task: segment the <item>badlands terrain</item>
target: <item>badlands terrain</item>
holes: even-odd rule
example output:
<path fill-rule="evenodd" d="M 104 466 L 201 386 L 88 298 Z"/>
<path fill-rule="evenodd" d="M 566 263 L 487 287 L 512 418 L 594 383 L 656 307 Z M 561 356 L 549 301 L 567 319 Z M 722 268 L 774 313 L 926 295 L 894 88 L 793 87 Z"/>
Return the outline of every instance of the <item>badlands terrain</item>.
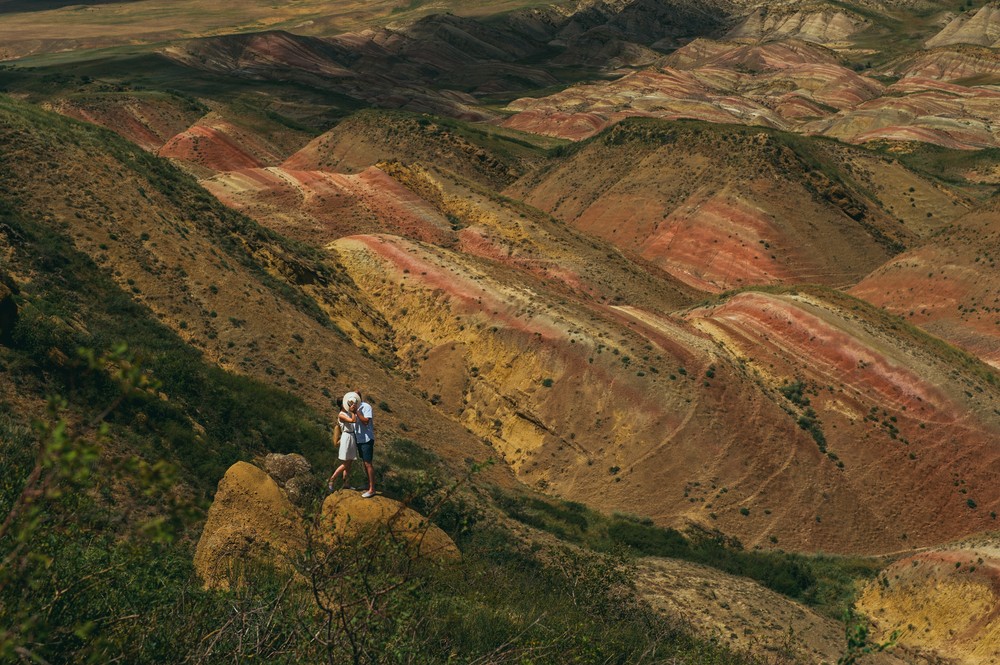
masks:
<path fill-rule="evenodd" d="M 630 579 L 652 613 L 682 618 L 688 631 L 755 657 L 790 662 L 836 662 L 845 648 L 841 612 L 854 606 L 873 643 L 897 642 L 870 662 L 998 662 L 996 571 L 1000 482 L 1000 4 L 977 1 L 629 0 L 547 3 L 250 2 L 238 15 L 217 1 L 0 2 L 0 350 L 0 399 L 8 440 L 45 414 L 45 396 L 58 391 L 77 398 L 70 421 L 85 421 L 107 395 L 107 386 L 78 394 L 74 349 L 126 342 L 163 381 L 157 400 L 127 402 L 113 421 L 108 456 L 176 466 L 175 498 L 194 506 L 172 552 L 189 562 L 215 488 L 231 465 L 273 452 L 304 454 L 324 480 L 333 459 L 326 440 L 339 394 L 361 386 L 376 409 L 385 492 L 409 501 L 430 467 L 445 486 L 475 468 L 461 501 L 477 520 L 438 519 L 444 530 L 490 518 L 541 558 L 568 543 L 589 552 L 624 547 L 637 566 Z M 124 479 L 93 495 L 129 514 L 93 528 L 117 543 L 123 524 L 158 515 Z M 801 588 L 720 560 L 730 556 L 801 572 Z M 13 506 L 20 471 L 11 470 L 0 507 Z M 73 660 L 68 641 L 38 652 Z"/>

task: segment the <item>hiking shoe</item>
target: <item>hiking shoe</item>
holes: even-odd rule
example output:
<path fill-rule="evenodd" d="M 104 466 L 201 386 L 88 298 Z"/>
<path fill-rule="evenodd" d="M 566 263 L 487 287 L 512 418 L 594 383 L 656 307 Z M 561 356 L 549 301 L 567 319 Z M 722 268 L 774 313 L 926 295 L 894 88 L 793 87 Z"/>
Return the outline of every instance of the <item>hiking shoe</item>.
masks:
<path fill-rule="evenodd" d="M 370 498 L 374 496 L 375 496 L 375 492 L 373 490 L 369 490 L 364 492 L 361 496 L 363 497 L 361 498 Z"/>
<path fill-rule="evenodd" d="M 329 483 L 328 484 L 328 491 L 329 493 L 333 493 L 335 490 L 332 482 L 331 482 Z"/>

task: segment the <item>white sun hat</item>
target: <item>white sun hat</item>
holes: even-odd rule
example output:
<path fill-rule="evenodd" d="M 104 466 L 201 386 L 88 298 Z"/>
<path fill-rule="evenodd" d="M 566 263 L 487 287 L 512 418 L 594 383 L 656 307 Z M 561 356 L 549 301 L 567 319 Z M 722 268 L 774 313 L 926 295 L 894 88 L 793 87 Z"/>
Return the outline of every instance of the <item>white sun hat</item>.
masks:
<path fill-rule="evenodd" d="M 343 398 L 343 403 L 348 406 L 352 404 L 358 404 L 362 401 L 358 393 L 352 391 L 345 394 Z"/>

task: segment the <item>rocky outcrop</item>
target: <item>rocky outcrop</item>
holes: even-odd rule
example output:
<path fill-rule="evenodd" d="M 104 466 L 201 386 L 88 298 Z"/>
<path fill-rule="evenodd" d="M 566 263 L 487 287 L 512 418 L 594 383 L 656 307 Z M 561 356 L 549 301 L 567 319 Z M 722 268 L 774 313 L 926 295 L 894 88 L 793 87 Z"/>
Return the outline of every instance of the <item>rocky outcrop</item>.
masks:
<path fill-rule="evenodd" d="M 238 577 L 240 565 L 258 558 L 265 559 L 278 566 L 288 565 L 288 558 L 304 549 L 305 531 L 301 515 L 285 493 L 267 473 L 249 463 L 237 462 L 227 472 L 221 481 L 196 550 L 194 561 L 195 568 L 207 588 L 228 588 L 234 577 Z"/>
<path fill-rule="evenodd" d="M 380 496 L 364 499 L 359 493 L 347 490 L 341 490 L 330 495 L 323 504 L 321 521 L 324 537 L 330 545 L 336 547 L 344 541 L 376 533 L 384 526 L 389 537 L 399 542 L 405 542 L 411 554 L 437 561 L 446 562 L 458 559 L 462 554 L 447 534 L 424 517 L 401 502 Z"/>
<path fill-rule="evenodd" d="M 279 485 L 283 485 L 295 477 L 307 474 L 311 471 L 311 466 L 307 460 L 302 456 L 298 454 L 290 454 L 270 453 L 264 459 L 263 463 L 264 469 Z"/>
<path fill-rule="evenodd" d="M 220 482 L 195 554 L 194 565 L 206 588 L 227 589 L 240 579 L 240 566 L 260 560 L 284 569 L 291 569 L 291 559 L 304 551 L 307 540 L 304 516 L 293 504 L 289 495 L 295 491 L 295 481 L 308 477 L 310 466 L 301 455 L 270 454 L 263 461 L 266 471 L 245 462 L 238 462 L 231 467 Z M 441 562 L 451 561 L 460 557 L 460 552 L 454 543 L 442 530 L 402 503 L 382 496 L 365 499 L 357 492 L 341 491 L 328 496 L 323 505 L 320 521 L 321 539 L 331 550 L 370 534 L 380 539 L 387 537 L 406 544 L 406 548 L 415 556 Z"/>
<path fill-rule="evenodd" d="M 300 454 L 290 454 L 270 453 L 263 459 L 263 468 L 271 477 L 285 492 L 290 501 L 296 504 L 300 504 L 307 494 L 310 487 L 317 484 L 311 472 L 311 464 Z"/>

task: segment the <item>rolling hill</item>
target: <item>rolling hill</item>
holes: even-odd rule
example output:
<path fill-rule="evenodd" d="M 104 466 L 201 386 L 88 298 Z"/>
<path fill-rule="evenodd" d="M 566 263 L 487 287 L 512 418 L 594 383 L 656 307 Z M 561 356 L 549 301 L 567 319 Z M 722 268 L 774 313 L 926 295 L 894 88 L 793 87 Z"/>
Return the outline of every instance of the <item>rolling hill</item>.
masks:
<path fill-rule="evenodd" d="M 635 121 L 617 126 L 574 151 L 571 157 L 523 178 L 507 191 L 569 224 L 655 264 L 695 288 L 715 292 L 747 285 L 803 282 L 842 285 L 854 283 L 889 257 L 965 209 L 952 192 L 891 162 L 829 142 L 799 141 L 774 131 L 722 127 L 708 124 Z M 922 217 L 909 213 L 902 184 L 907 182 L 928 203 L 921 206 Z"/>
<path fill-rule="evenodd" d="M 47 661 L 198 659 L 337 660 L 316 645 L 325 593 L 308 593 L 265 563 L 229 592 L 201 591 L 190 558 L 217 482 L 234 462 L 261 464 L 266 452 L 300 453 L 311 465 L 303 510 L 317 512 L 334 456 L 327 441 L 340 393 L 361 388 L 377 413 L 377 488 L 426 515 L 464 554 L 453 568 L 372 568 L 390 580 L 386 601 L 410 603 L 371 652 L 458 653 L 487 662 L 656 662 L 741 662 L 754 658 L 821 663 L 844 655 L 834 620 L 854 604 L 871 622 L 870 641 L 906 631 L 884 663 L 992 660 L 1000 416 L 999 183 L 995 3 L 912 1 L 601 0 L 573 3 L 250 3 L 239 16 L 218 2 L 0 2 L 0 59 L 0 83 L 0 451 L 0 508 L 17 510 L 37 452 L 79 430 L 83 475 L 60 478 L 38 521 L 19 522 L 48 567 L 6 565 L 22 551 L 0 526 L 0 611 L 24 636 L 0 628 L 0 661 L 20 648 Z M 118 401 L 116 385 L 139 363 L 160 382 Z M 106 438 L 86 428 L 110 402 Z M 315 583 L 316 561 L 285 561 Z M 242 625 L 253 625 L 262 642 L 244 640 Z M 49 394 L 69 398 L 62 410 L 46 404 Z"/>

